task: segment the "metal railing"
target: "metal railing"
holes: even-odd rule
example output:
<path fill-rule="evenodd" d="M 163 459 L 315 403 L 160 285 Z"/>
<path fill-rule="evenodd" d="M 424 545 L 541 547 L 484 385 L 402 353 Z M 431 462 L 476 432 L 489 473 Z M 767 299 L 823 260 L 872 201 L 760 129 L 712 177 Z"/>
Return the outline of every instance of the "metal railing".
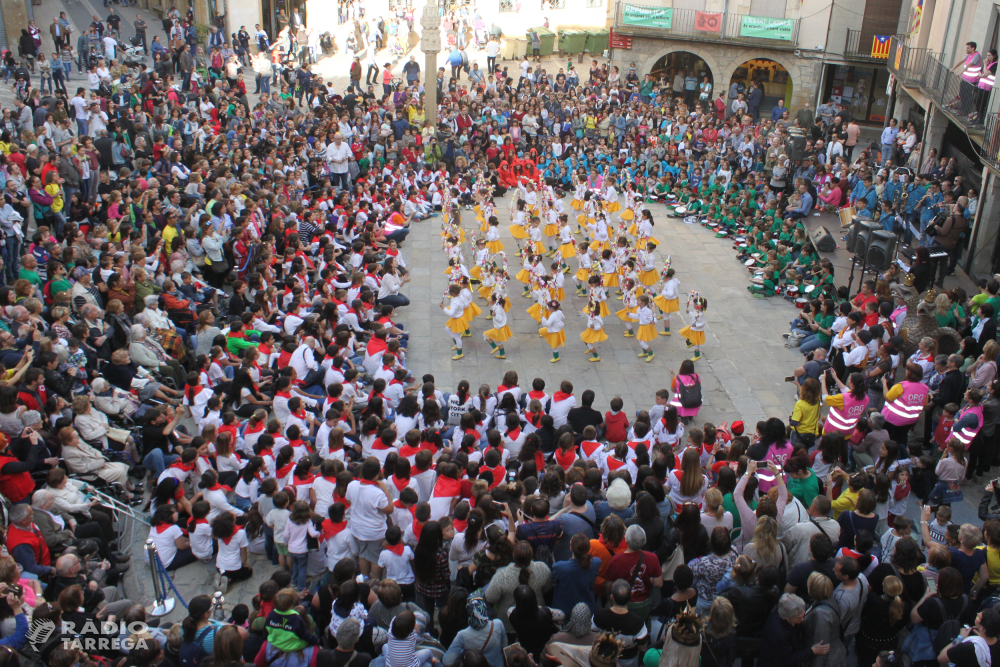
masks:
<path fill-rule="evenodd" d="M 994 170 L 1000 170 L 1000 114 L 993 112 L 986 115 L 984 126 L 984 134 L 980 156 L 983 161 L 989 164 Z"/>
<path fill-rule="evenodd" d="M 972 132 L 977 133 L 982 131 L 990 92 L 964 81 L 960 71 L 953 71 L 946 63 L 942 62 L 940 54 L 923 49 L 910 48 L 894 37 L 891 47 L 886 68 L 905 85 L 919 87 L 925 95 L 946 111 L 955 123 Z"/>
<path fill-rule="evenodd" d="M 853 30 L 848 29 L 847 32 L 847 38 L 844 52 L 846 57 L 853 59 L 857 59 L 877 61 L 886 60 L 888 56 L 888 50 L 882 55 L 873 55 L 875 34 L 871 31 Z M 893 37 L 898 40 L 904 40 L 906 35 L 898 34 Z"/>
<path fill-rule="evenodd" d="M 733 13 L 710 13 L 689 9 L 673 9 L 669 28 L 640 25 L 625 22 L 624 16 L 626 4 L 616 3 L 614 31 L 626 34 L 659 38 L 683 39 L 730 44 L 749 44 L 781 49 L 792 49 L 797 46 L 800 23 L 799 19 L 788 19 L 768 17 L 756 17 Z M 773 22 L 782 24 L 779 30 L 758 30 L 750 27 L 750 19 L 755 24 Z M 662 7 L 628 5 L 651 10 L 662 10 Z M 762 36 L 768 33 L 772 36 Z"/>

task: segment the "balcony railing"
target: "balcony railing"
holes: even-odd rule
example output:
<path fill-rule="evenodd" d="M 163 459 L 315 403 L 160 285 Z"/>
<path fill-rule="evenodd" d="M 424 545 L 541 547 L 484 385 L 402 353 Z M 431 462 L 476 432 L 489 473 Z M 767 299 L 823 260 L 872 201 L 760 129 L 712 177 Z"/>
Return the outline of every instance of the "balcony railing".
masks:
<path fill-rule="evenodd" d="M 875 39 L 876 35 L 870 31 L 854 30 L 848 30 L 845 48 L 845 57 L 852 59 L 859 60 L 882 61 L 887 59 L 889 52 L 888 47 L 882 52 L 875 43 Z M 905 39 L 905 35 L 894 35 L 897 40 L 901 40 Z"/>
<path fill-rule="evenodd" d="M 798 45 L 799 19 L 760 17 L 731 13 L 712 13 L 689 9 L 677 9 L 616 3 L 614 32 L 638 36 L 691 40 L 729 44 L 749 44 L 781 49 L 793 49 Z M 646 12 L 655 13 L 656 19 L 644 19 Z"/>
<path fill-rule="evenodd" d="M 905 85 L 919 87 L 925 95 L 941 107 L 955 123 L 963 127 L 968 133 L 982 133 L 990 91 L 981 89 L 962 80 L 961 71 L 952 71 L 949 66 L 941 61 L 940 55 L 924 49 L 912 49 L 893 38 L 886 68 Z"/>
<path fill-rule="evenodd" d="M 984 134 L 980 156 L 983 161 L 987 163 L 995 170 L 1000 170 L 1000 114 L 995 112 L 987 114 L 984 124 Z"/>

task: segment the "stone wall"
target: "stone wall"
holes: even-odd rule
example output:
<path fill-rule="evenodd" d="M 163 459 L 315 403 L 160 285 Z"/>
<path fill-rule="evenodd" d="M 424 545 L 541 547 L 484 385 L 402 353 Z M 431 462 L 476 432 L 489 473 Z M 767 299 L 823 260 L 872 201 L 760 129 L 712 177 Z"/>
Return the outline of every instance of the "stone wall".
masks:
<path fill-rule="evenodd" d="M 818 60 L 801 58 L 788 51 L 769 49 L 756 46 L 726 45 L 685 40 L 660 39 L 641 37 L 633 37 L 631 50 L 615 49 L 612 55 L 612 64 L 618 65 L 621 71 L 626 71 L 629 62 L 635 62 L 640 76 L 651 71 L 654 64 L 663 56 L 678 51 L 689 52 L 703 59 L 711 70 L 716 91 L 728 90 L 734 71 L 749 59 L 770 59 L 782 65 L 789 73 L 793 85 L 791 99 L 785 101 L 792 114 L 806 102 L 814 106 L 821 75 L 821 66 Z"/>

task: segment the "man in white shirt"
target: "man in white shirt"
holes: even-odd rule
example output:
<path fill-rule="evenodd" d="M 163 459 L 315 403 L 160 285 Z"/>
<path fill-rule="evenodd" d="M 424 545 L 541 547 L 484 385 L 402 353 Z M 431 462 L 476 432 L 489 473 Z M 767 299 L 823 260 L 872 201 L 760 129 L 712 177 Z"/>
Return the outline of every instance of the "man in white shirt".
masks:
<path fill-rule="evenodd" d="M 385 517 L 393 513 L 393 500 L 385 481 L 378 479 L 380 475 L 380 468 L 377 458 L 368 458 L 361 465 L 361 480 L 352 481 L 348 486 L 346 497 L 351 509 L 351 515 L 348 527 L 358 544 L 360 571 L 362 575 L 380 578 L 381 572 L 378 562 L 387 526 Z"/>
<path fill-rule="evenodd" d="M 334 142 L 326 146 L 325 157 L 330 167 L 332 185 L 341 189 L 346 189 L 350 186 L 349 179 L 349 164 L 351 157 L 351 153 L 350 146 L 343 141 L 343 136 L 339 132 L 334 135 Z"/>
<path fill-rule="evenodd" d="M 573 385 L 568 381 L 562 381 L 560 387 L 560 391 L 556 392 L 552 399 L 549 413 L 553 420 L 554 427 L 558 428 L 566 424 L 569 411 L 577 405 L 576 398 L 572 395 L 573 389 Z"/>
<path fill-rule="evenodd" d="M 83 87 L 79 87 L 75 96 L 70 100 L 70 104 L 75 112 L 75 117 L 77 124 L 78 132 L 78 136 L 86 136 L 88 132 L 88 105 L 86 101 L 86 92 Z"/>
<path fill-rule="evenodd" d="M 317 342 L 315 338 L 310 336 L 305 338 L 293 353 L 289 360 L 289 365 L 295 369 L 297 377 L 302 378 L 305 385 L 309 387 L 308 377 L 311 372 L 319 369 L 319 364 L 316 360 L 313 350 L 323 353 L 323 351 Z"/>

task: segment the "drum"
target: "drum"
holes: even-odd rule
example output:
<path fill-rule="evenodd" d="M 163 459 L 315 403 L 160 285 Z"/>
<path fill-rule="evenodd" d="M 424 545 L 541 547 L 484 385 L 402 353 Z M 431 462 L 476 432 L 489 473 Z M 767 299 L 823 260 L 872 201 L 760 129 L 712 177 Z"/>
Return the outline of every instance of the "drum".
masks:
<path fill-rule="evenodd" d="M 797 294 L 799 290 L 797 286 L 793 285 L 789 286 L 787 291 L 791 294 Z"/>
<path fill-rule="evenodd" d="M 814 291 L 815 291 L 816 287 L 815 285 L 809 285 L 805 287 L 805 294 L 810 294 Z"/>
<path fill-rule="evenodd" d="M 751 259 L 746 260 L 744 263 L 746 267 L 751 267 L 755 262 L 755 260 L 751 258 Z"/>
<path fill-rule="evenodd" d="M 801 310 L 805 310 L 809 302 L 808 298 L 800 297 L 795 299 L 795 307 Z"/>
<path fill-rule="evenodd" d="M 745 243 L 739 243 L 739 248 L 746 248 L 747 246 L 747 244 Z"/>
<path fill-rule="evenodd" d="M 694 224 L 698 221 L 697 220 L 694 216 L 684 216 L 683 221 L 687 224 Z"/>
<path fill-rule="evenodd" d="M 676 213 L 678 217 L 683 217 L 687 212 L 687 207 L 685 206 L 677 206 L 675 209 L 675 213 Z"/>

